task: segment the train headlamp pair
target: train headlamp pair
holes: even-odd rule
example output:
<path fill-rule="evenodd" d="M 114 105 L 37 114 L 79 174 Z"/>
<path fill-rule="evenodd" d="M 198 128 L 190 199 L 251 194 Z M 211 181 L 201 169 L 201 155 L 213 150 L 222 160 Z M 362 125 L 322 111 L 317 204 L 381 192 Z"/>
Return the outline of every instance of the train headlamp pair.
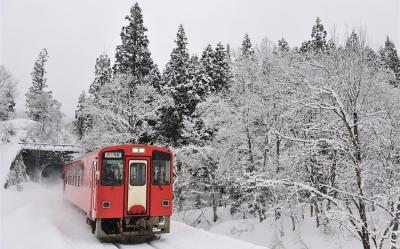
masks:
<path fill-rule="evenodd" d="M 132 150 L 133 153 L 144 153 L 145 152 L 145 148 L 143 148 L 133 147 Z"/>

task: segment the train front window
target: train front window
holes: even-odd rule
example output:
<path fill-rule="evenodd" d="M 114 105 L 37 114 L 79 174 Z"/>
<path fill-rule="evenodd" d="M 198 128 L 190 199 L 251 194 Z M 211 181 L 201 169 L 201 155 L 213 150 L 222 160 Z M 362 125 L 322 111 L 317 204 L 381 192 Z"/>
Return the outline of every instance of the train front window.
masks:
<path fill-rule="evenodd" d="M 123 165 L 124 165 L 122 152 L 106 152 L 103 156 L 103 160 L 101 168 L 101 184 L 104 186 L 115 186 L 122 185 L 123 183 Z"/>
<path fill-rule="evenodd" d="M 162 185 L 170 184 L 171 180 L 170 181 L 171 175 L 170 169 L 171 157 L 169 153 L 168 153 L 157 151 L 153 151 L 152 160 L 152 182 L 153 184 Z"/>
<path fill-rule="evenodd" d="M 136 163 L 131 163 L 130 170 L 130 185 L 133 186 L 144 186 L 146 182 L 146 164 L 144 163 L 138 163 L 134 162 Z"/>

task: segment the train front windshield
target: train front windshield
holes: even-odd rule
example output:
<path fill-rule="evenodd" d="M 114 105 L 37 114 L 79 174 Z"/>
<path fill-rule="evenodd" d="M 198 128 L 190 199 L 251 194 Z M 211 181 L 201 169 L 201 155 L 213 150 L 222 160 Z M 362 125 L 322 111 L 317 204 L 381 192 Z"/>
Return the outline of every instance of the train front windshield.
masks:
<path fill-rule="evenodd" d="M 102 167 L 101 172 L 101 184 L 104 186 L 115 186 L 122 185 L 123 183 L 123 172 L 124 172 L 123 168 L 124 164 L 123 157 L 123 153 L 121 152 L 105 152 L 103 155 Z"/>
<path fill-rule="evenodd" d="M 152 182 L 153 184 L 164 185 L 170 184 L 171 180 L 171 174 L 170 169 L 171 157 L 169 153 L 162 152 L 158 151 L 153 151 L 152 160 Z"/>

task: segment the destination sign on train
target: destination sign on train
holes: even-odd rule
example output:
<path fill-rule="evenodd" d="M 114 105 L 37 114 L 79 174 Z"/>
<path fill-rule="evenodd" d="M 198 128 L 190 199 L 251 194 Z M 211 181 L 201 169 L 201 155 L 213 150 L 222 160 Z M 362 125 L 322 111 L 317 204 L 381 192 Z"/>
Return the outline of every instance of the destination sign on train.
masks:
<path fill-rule="evenodd" d="M 122 153 L 120 152 L 105 152 L 105 158 L 122 158 Z"/>

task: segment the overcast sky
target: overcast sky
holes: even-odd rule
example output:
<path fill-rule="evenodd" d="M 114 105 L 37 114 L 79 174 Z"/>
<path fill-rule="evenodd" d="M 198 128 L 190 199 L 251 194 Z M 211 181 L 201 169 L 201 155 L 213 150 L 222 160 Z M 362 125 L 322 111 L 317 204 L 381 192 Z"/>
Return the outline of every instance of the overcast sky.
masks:
<path fill-rule="evenodd" d="M 173 47 L 178 25 L 183 23 L 188 37 L 190 53 L 200 53 L 208 43 L 215 44 L 219 41 L 230 43 L 232 48 L 240 46 L 244 33 L 248 32 L 254 44 L 266 37 L 274 42 L 284 36 L 292 47 L 309 38 L 316 16 L 321 17 L 323 23 L 328 30 L 336 29 L 336 33 L 342 35 L 353 27 L 366 29 L 370 47 L 378 48 L 384 41 L 387 34 L 400 48 L 399 29 L 399 15 L 400 9 L 398 0 L 269 0 L 196 0 L 190 1 L 186 0 L 160 1 L 145 0 L 139 2 L 144 15 L 144 24 L 149 30 L 147 34 L 150 41 L 150 49 L 154 60 L 163 70 Z M 127 23 L 124 19 L 134 1 L 113 0 L 1 0 L 1 64 L 5 65 L 19 82 L 19 96 L 17 102 L 17 111 L 24 110 L 25 93 L 31 84 L 30 74 L 33 68 L 33 64 L 42 48 L 46 48 L 50 54 L 47 69 L 48 84 L 54 95 L 62 104 L 62 109 L 69 117 L 73 116 L 81 90 L 87 90 L 93 79 L 95 58 L 104 51 L 114 60 L 115 47 L 120 43 L 120 28 Z"/>

